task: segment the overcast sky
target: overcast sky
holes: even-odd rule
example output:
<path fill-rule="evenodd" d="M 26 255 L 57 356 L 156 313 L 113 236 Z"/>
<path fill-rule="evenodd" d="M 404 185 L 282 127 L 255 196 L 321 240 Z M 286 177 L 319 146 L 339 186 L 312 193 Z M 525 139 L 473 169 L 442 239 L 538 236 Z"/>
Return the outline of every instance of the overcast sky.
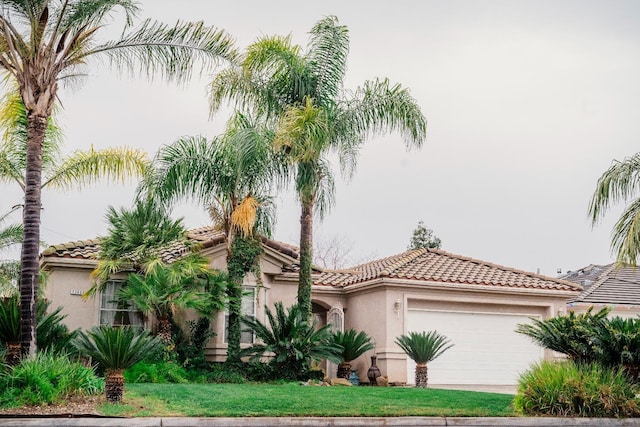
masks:
<path fill-rule="evenodd" d="M 177 20 L 200 20 L 228 31 L 242 49 L 262 35 L 291 34 L 296 42 L 305 46 L 311 25 L 326 15 L 335 15 L 349 28 L 351 43 L 345 88 L 353 89 L 369 78 L 384 77 L 410 88 L 428 120 L 427 142 L 422 150 L 406 152 L 398 134 L 369 140 L 362 150 L 356 175 L 350 182 L 339 181 L 335 208 L 317 229 L 317 236 L 328 239 L 338 235 L 354 243 L 352 259 L 389 256 L 405 250 L 413 229 L 421 219 L 442 240 L 445 251 L 555 277 L 557 269 L 574 270 L 592 263 L 611 263 L 608 235 L 622 207 L 616 208 L 593 230 L 587 216 L 587 206 L 597 180 L 614 159 L 623 159 L 639 151 L 640 83 L 640 2 L 634 1 L 455 0 L 378 2 L 333 0 L 318 2 L 284 1 L 143 0 L 141 15 L 173 24 Z M 60 91 L 63 109 L 59 119 L 65 133 L 65 152 L 93 145 L 97 148 L 124 145 L 143 148 L 152 155 L 159 147 L 183 135 L 218 135 L 229 115 L 226 111 L 209 120 L 206 86 L 210 76 L 194 80 L 186 87 L 119 76 L 94 62 L 81 86 Z M 106 232 L 105 207 L 131 205 L 134 184 L 104 186 L 70 194 L 45 193 L 41 236 L 49 244 L 96 237 Z M 299 229 L 299 209 L 291 192 L 279 195 L 278 223 L 274 238 L 297 244 Z M 181 206 L 176 212 L 190 228 L 208 224 L 208 216 L 197 206 Z M 22 201 L 16 188 L 3 185 L 0 212 Z"/>

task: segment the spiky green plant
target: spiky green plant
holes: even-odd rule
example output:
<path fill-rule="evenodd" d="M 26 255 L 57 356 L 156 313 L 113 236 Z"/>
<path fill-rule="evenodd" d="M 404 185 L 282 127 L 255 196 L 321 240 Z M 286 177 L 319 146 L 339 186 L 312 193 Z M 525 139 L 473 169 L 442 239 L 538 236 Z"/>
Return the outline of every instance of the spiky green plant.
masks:
<path fill-rule="evenodd" d="M 395 341 L 410 358 L 416 362 L 415 375 L 415 379 L 416 387 L 423 388 L 427 388 L 428 376 L 428 372 L 427 363 L 434 360 L 445 352 L 445 351 L 453 346 L 447 337 L 435 331 L 423 332 L 412 332 L 407 335 L 401 335 Z"/>
<path fill-rule="evenodd" d="M 333 335 L 332 339 L 334 343 L 342 347 L 341 356 L 342 360 L 338 368 L 337 376 L 343 378 L 348 378 L 350 374 L 351 362 L 359 357 L 367 351 L 374 348 L 374 344 L 369 336 L 363 331 L 358 332 L 354 329 L 347 329 L 345 332 L 338 331 Z"/>
<path fill-rule="evenodd" d="M 304 378 L 308 375 L 312 361 L 318 361 L 325 359 L 338 363 L 341 359 L 341 347 L 332 340 L 332 333 L 329 325 L 316 329 L 316 321 L 310 322 L 306 320 L 305 312 L 296 304 L 292 305 L 287 311 L 281 302 L 276 302 L 274 313 L 266 307 L 266 313 L 269 325 L 264 324 L 257 319 L 245 317 L 243 321 L 255 334 L 260 341 L 241 352 L 242 356 L 250 356 L 252 360 L 257 361 L 269 353 L 274 353 L 270 362 L 283 378 L 290 379 Z"/>
<path fill-rule="evenodd" d="M 17 364 L 20 358 L 20 307 L 18 299 L 16 296 L 10 298 L 0 299 L 0 339 L 6 347 L 5 360 L 7 364 L 12 365 Z"/>
<path fill-rule="evenodd" d="M 137 331 L 129 327 L 116 328 L 105 326 L 96 326 L 86 333 L 82 332 L 72 342 L 80 353 L 91 358 L 106 370 L 105 385 L 105 394 L 108 402 L 117 403 L 122 400 L 124 389 L 124 370 L 143 360 L 146 355 L 156 352 L 162 345 L 160 340 L 150 335 L 148 331 Z"/>
<path fill-rule="evenodd" d="M 597 329 L 602 328 L 610 309 L 604 308 L 593 314 L 591 306 L 585 313 L 579 314 L 573 312 L 544 320 L 532 319 L 532 323 L 518 325 L 516 332 L 530 337 L 534 342 L 543 347 L 566 355 L 571 359 L 577 362 L 591 362 L 597 360 L 596 344 L 595 337 L 597 333 Z"/>

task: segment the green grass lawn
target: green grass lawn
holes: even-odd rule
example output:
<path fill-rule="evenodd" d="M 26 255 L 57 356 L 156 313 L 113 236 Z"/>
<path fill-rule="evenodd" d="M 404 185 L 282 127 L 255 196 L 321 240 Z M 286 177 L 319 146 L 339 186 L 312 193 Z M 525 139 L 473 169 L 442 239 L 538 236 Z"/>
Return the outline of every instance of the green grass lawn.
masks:
<path fill-rule="evenodd" d="M 106 415 L 113 416 L 190 416 L 217 417 L 264 416 L 428 416 L 514 416 L 512 405 L 513 395 L 449 390 L 390 387 L 328 387 L 304 386 L 293 384 L 131 384 L 126 386 L 124 403 L 118 405 L 104 404 L 98 409 Z"/>

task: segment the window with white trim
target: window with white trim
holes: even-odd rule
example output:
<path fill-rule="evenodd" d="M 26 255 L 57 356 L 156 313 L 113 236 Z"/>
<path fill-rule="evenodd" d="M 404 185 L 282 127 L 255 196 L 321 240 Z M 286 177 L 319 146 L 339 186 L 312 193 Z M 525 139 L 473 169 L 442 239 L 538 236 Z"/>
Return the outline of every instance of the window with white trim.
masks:
<path fill-rule="evenodd" d="M 117 326 L 130 326 L 140 328 L 144 327 L 144 322 L 142 314 L 132 302 L 118 300 L 117 294 L 124 282 L 122 281 L 110 281 L 106 283 L 100 295 L 100 325 Z"/>
<path fill-rule="evenodd" d="M 256 287 L 250 286 L 242 286 L 243 293 L 241 303 L 241 312 L 242 316 L 247 317 L 255 318 L 256 314 Z M 254 343 L 255 339 L 253 332 L 247 329 L 245 324 L 243 322 L 241 332 L 240 343 L 250 344 Z M 224 342 L 228 343 L 228 332 L 229 316 L 227 312 L 225 315 Z"/>

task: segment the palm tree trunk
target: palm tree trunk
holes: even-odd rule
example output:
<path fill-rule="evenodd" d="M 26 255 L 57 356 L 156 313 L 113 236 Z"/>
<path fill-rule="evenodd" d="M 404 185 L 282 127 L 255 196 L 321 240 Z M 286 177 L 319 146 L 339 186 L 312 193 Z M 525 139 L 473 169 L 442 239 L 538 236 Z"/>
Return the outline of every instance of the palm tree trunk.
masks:
<path fill-rule="evenodd" d="M 417 364 L 415 370 L 415 379 L 416 387 L 421 388 L 425 388 L 427 387 L 428 377 L 428 369 L 426 364 Z"/>
<path fill-rule="evenodd" d="M 172 343 L 172 339 L 171 324 L 169 316 L 158 316 L 158 337 L 163 343 L 166 349 L 171 347 Z"/>
<path fill-rule="evenodd" d="M 5 362 L 10 366 L 15 366 L 19 363 L 21 354 L 21 343 L 17 342 L 17 343 L 11 342 L 7 344 L 7 351 L 5 357 Z"/>
<path fill-rule="evenodd" d="M 21 310 L 21 338 L 22 354 L 34 357 L 36 350 L 36 301 L 38 285 L 39 265 L 40 222 L 41 210 L 41 184 L 42 150 L 47 124 L 47 117 L 30 112 L 28 116 L 28 137 L 26 159 L 25 186 L 25 196 L 23 212 L 23 240 L 21 256 L 20 292 Z"/>
<path fill-rule="evenodd" d="M 240 363 L 240 345 L 241 337 L 242 295 L 242 288 L 237 278 L 230 275 L 227 293 L 229 300 L 228 312 L 229 314 L 227 329 L 227 354 L 226 363 L 233 365 Z"/>
<path fill-rule="evenodd" d="M 118 403 L 122 401 L 123 394 L 124 390 L 124 381 L 123 370 L 119 369 L 108 369 L 106 373 L 105 382 L 105 394 L 107 402 L 114 403 Z"/>
<path fill-rule="evenodd" d="M 297 298 L 298 304 L 308 320 L 310 320 L 312 315 L 311 298 L 312 277 L 313 241 L 313 216 L 314 200 L 302 200 L 300 222 L 301 226 L 300 231 L 300 263 L 299 282 Z"/>

